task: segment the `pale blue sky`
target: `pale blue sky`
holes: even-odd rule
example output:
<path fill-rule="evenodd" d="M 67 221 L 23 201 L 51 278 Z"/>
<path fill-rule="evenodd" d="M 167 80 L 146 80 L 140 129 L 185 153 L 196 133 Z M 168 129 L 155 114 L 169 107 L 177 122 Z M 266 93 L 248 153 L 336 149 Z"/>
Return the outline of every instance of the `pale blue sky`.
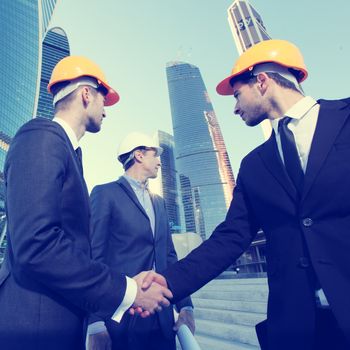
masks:
<path fill-rule="evenodd" d="M 61 26 L 66 32 L 70 42 L 71 54 L 87 56 L 98 63 L 105 72 L 110 83 L 121 95 L 120 103 L 106 109 L 107 117 L 99 134 L 86 135 L 82 141 L 85 174 L 89 188 L 100 183 L 111 181 L 123 173 L 116 159 L 117 143 L 128 133 L 135 130 L 151 134 L 159 129 L 172 133 L 171 118 L 165 70 L 166 62 L 176 60 L 187 61 L 199 67 L 201 72 L 221 127 L 234 172 L 236 178 L 242 157 L 263 141 L 261 127 L 249 128 L 233 112 L 233 98 L 216 95 L 215 88 L 218 82 L 228 75 L 238 55 L 227 20 L 227 8 L 233 2 L 229 0 L 150 0 L 146 1 L 138 0 L 58 0 L 58 5 L 50 26 Z M 301 0 L 288 1 L 274 0 L 252 0 L 251 3 L 260 14 L 271 37 L 293 41 L 302 50 L 310 76 L 303 85 L 306 93 L 316 98 L 335 98 L 346 97 L 350 94 L 348 86 L 350 50 L 349 39 L 350 34 L 349 25 L 350 2 L 346 0 L 321 1 Z"/>

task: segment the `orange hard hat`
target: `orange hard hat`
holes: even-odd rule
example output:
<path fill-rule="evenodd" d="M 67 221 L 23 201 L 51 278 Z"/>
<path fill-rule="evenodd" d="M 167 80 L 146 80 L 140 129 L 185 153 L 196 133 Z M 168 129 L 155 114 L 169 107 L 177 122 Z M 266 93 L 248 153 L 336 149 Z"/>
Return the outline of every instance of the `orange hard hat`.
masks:
<path fill-rule="evenodd" d="M 291 69 L 299 83 L 305 80 L 308 75 L 302 54 L 296 46 L 288 41 L 271 39 L 271 40 L 262 41 L 253 46 L 243 53 L 240 56 L 235 63 L 230 76 L 226 78 L 218 84 L 216 90 L 221 95 L 233 95 L 233 90 L 230 83 L 231 79 L 245 73 L 253 70 L 257 64 L 272 62 L 287 68 Z"/>
<path fill-rule="evenodd" d="M 60 82 L 69 81 L 82 77 L 86 76 L 95 78 L 98 84 L 102 85 L 108 91 L 105 97 L 105 106 L 110 106 L 118 102 L 120 98 L 118 93 L 112 88 L 108 84 L 106 80 L 105 76 L 100 67 L 90 60 L 84 57 L 80 56 L 67 56 L 58 62 L 54 68 L 52 72 L 50 80 L 47 88 L 48 92 L 52 93 L 51 89 L 53 85 Z"/>

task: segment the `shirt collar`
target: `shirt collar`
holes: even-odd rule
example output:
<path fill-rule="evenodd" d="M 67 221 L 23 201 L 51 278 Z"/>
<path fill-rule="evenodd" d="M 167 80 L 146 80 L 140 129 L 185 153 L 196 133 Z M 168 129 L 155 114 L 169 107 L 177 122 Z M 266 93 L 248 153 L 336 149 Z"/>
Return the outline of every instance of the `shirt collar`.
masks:
<path fill-rule="evenodd" d="M 289 109 L 285 112 L 285 115 L 280 118 L 275 119 L 271 121 L 275 134 L 278 134 L 278 124 L 280 119 L 286 116 L 290 117 L 290 118 L 298 120 L 303 118 L 311 109 L 313 106 L 317 104 L 316 100 L 309 96 L 305 96 L 300 100 L 296 103 Z"/>
<path fill-rule="evenodd" d="M 124 173 L 123 177 L 124 177 L 135 191 L 135 189 L 142 190 L 147 189 L 148 191 L 148 179 L 145 184 L 143 184 L 139 181 L 129 176 L 125 173 Z"/>
<path fill-rule="evenodd" d="M 57 117 L 54 117 L 52 120 L 57 123 L 63 128 L 69 139 L 71 143 L 74 150 L 75 150 L 79 147 L 79 143 L 77 137 L 75 133 L 68 123 L 62 119 Z"/>

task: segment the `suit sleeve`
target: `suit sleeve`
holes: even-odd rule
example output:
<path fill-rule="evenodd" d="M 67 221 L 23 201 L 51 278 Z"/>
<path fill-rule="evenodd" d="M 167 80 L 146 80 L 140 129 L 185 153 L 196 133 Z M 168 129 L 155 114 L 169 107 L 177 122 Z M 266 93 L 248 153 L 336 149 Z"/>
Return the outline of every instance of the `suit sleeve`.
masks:
<path fill-rule="evenodd" d="M 177 255 L 175 249 L 172 238 L 169 225 L 167 225 L 167 266 L 171 266 L 172 265 L 178 261 Z M 192 301 L 190 297 L 188 296 L 181 300 L 176 303 L 176 309 L 179 313 L 181 309 L 182 308 L 186 306 L 189 306 L 193 307 Z M 167 212 L 166 209 L 165 203 L 163 200 L 165 214 L 165 216 Z"/>
<path fill-rule="evenodd" d="M 100 186 L 96 186 L 92 191 L 90 196 L 91 210 L 91 235 L 90 239 L 91 243 L 92 256 L 94 260 L 108 264 L 107 263 L 106 259 L 107 257 L 107 251 L 110 234 L 110 222 L 111 212 L 109 196 L 105 189 Z"/>
<path fill-rule="evenodd" d="M 17 135 L 13 141 L 8 157 L 6 168 L 8 227 L 10 235 L 13 258 L 13 272 L 19 280 L 24 276 L 29 279 L 59 295 L 71 303 L 88 312 L 93 312 L 104 318 L 111 317 L 123 299 L 126 287 L 126 281 L 124 276 L 111 270 L 107 265 L 91 260 L 89 249 L 78 247 L 71 232 L 67 233 L 63 227 L 62 194 L 65 185 L 74 174 L 70 174 L 68 164 L 72 156 L 64 139 L 59 133 L 43 129 L 27 131 Z"/>
<path fill-rule="evenodd" d="M 97 261 L 107 264 L 106 258 L 107 254 L 108 243 L 110 234 L 110 210 L 111 212 L 109 197 L 104 188 L 100 186 L 93 187 L 90 197 L 91 209 L 91 234 L 90 238 L 91 244 L 92 258 Z M 89 316 L 88 321 L 89 324 L 99 321 L 103 321 L 103 319 L 94 314 Z"/>
<path fill-rule="evenodd" d="M 243 183 L 239 175 L 234 192 L 234 197 L 232 201 L 228 212 L 224 221 L 218 225 L 208 240 L 203 243 L 186 257 L 170 267 L 162 273 L 167 280 L 169 286 L 173 293 L 175 302 L 191 294 L 216 277 L 235 261 L 249 246 L 256 234 L 259 228 L 251 209 L 245 192 Z"/>

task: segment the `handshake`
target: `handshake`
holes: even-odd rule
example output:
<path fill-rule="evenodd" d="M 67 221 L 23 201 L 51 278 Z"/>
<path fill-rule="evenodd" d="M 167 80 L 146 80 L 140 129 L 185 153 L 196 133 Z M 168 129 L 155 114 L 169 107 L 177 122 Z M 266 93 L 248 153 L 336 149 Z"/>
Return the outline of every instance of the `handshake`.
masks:
<path fill-rule="evenodd" d="M 167 307 L 170 305 L 169 298 L 170 300 L 173 296 L 171 292 L 168 288 L 166 280 L 163 276 L 153 271 L 144 271 L 133 277 L 137 284 L 137 294 L 134 302 L 132 306 L 129 310 L 129 313 L 132 315 L 138 314 L 144 318 L 162 310 L 162 307 Z"/>

